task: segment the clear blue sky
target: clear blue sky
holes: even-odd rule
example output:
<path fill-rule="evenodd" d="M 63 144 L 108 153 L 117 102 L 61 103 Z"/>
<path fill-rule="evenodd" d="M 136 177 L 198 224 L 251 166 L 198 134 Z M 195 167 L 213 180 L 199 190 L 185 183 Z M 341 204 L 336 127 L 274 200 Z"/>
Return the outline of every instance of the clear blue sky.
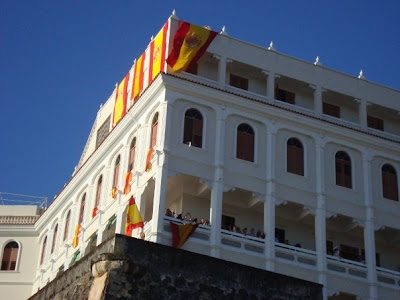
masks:
<path fill-rule="evenodd" d="M 149 42 L 151 36 L 156 34 L 175 8 L 179 18 L 200 25 L 208 25 L 219 32 L 224 24 L 229 35 L 259 45 L 267 46 L 272 39 L 278 51 L 313 63 L 318 54 L 324 66 L 356 76 L 362 68 L 367 79 L 400 90 L 400 1 L 347 0 L 325 1 L 268 1 L 264 0 L 234 1 L 58 1 L 27 1 L 11 0 L 2 2 L 0 13 L 0 191 L 45 196 L 52 199 L 69 179 L 79 159 L 99 107 L 111 94 L 115 84 L 127 73 L 133 62 L 143 51 Z"/>

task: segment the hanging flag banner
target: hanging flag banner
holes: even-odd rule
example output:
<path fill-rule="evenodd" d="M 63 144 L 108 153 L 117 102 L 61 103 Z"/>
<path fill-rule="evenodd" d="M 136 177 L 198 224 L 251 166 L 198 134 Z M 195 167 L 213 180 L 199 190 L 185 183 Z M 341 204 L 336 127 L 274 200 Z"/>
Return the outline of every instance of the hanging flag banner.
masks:
<path fill-rule="evenodd" d="M 217 32 L 186 22 L 180 20 L 179 27 L 174 36 L 172 50 L 166 61 L 173 71 L 176 72 L 185 71 L 192 68 L 204 53 L 217 34 Z"/>
<path fill-rule="evenodd" d="M 113 126 L 114 126 L 123 118 L 126 113 L 127 101 L 127 87 L 129 79 L 129 72 L 117 87 L 113 116 Z"/>
<path fill-rule="evenodd" d="M 125 176 L 125 184 L 123 193 L 126 195 L 131 191 L 131 187 L 130 182 L 132 178 L 132 174 L 131 172 L 127 172 Z"/>
<path fill-rule="evenodd" d="M 151 161 L 152 156 L 153 152 L 153 148 L 150 148 L 147 150 L 146 159 L 145 171 L 148 172 L 150 171 L 152 166 Z"/>
<path fill-rule="evenodd" d="M 136 102 L 140 95 L 143 89 L 144 69 L 144 63 L 146 55 L 145 51 L 135 63 L 134 70 L 134 77 L 132 81 L 131 100 L 132 98 Z"/>
<path fill-rule="evenodd" d="M 79 237 L 78 237 L 80 232 L 81 226 L 79 223 L 77 226 L 76 224 L 73 240 L 72 245 L 75 249 L 78 246 L 79 242 Z"/>
<path fill-rule="evenodd" d="M 170 225 L 172 234 L 172 246 L 175 248 L 181 248 L 186 241 L 192 234 L 198 226 L 198 224 L 178 224 L 171 222 L 170 221 Z"/>
<path fill-rule="evenodd" d="M 163 27 L 150 44 L 150 51 L 149 74 L 149 85 L 159 73 L 164 71 L 166 51 L 166 40 L 168 29 L 168 20 Z"/>
<path fill-rule="evenodd" d="M 131 197 L 128 204 L 126 214 L 126 218 L 125 233 L 127 236 L 131 236 L 132 234 L 133 229 L 139 228 L 143 228 L 144 226 L 143 220 L 138 209 L 133 196 L 131 196 Z"/>

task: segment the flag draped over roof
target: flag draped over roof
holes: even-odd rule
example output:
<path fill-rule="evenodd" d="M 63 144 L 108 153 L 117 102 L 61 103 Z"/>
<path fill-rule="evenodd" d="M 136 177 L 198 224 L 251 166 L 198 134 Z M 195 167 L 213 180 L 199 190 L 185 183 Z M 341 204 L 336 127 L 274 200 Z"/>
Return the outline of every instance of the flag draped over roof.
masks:
<path fill-rule="evenodd" d="M 141 93 L 143 89 L 144 69 L 144 63 L 146 55 L 145 51 L 143 53 L 135 63 L 134 70 L 134 77 L 132 81 L 132 84 L 131 99 L 137 100 Z"/>
<path fill-rule="evenodd" d="M 160 72 L 164 71 L 165 66 L 166 46 L 166 38 L 168 30 L 168 20 L 163 27 L 153 40 L 151 41 L 150 45 L 149 80 L 149 85 L 153 80 Z"/>
<path fill-rule="evenodd" d="M 115 126 L 123 117 L 126 113 L 127 99 L 127 88 L 129 77 L 129 72 L 117 87 L 113 116 L 113 126 Z"/>
<path fill-rule="evenodd" d="M 125 233 L 128 237 L 132 235 L 132 230 L 138 228 L 143 228 L 144 224 L 142 218 L 135 202 L 135 200 L 133 196 L 131 196 L 127 207 L 126 218 Z"/>
<path fill-rule="evenodd" d="M 183 246 L 183 245 L 186 241 L 188 239 L 198 226 L 198 224 L 178 224 L 171 222 L 170 223 L 172 234 L 172 246 L 175 248 L 179 248 Z"/>
<path fill-rule="evenodd" d="M 76 225 L 73 239 L 72 244 L 72 245 L 75 249 L 78 245 L 79 243 L 79 238 L 78 236 L 80 232 L 81 226 L 79 223 L 78 225 Z"/>
<path fill-rule="evenodd" d="M 132 174 L 131 172 L 127 172 L 125 175 L 125 182 L 124 191 L 123 191 L 126 196 L 131 190 L 130 182 L 132 178 Z"/>
<path fill-rule="evenodd" d="M 179 27 L 174 36 L 172 50 L 167 59 L 168 64 L 174 72 L 184 71 L 193 67 L 193 66 L 204 53 L 217 34 L 217 32 L 186 22 L 180 21 Z"/>

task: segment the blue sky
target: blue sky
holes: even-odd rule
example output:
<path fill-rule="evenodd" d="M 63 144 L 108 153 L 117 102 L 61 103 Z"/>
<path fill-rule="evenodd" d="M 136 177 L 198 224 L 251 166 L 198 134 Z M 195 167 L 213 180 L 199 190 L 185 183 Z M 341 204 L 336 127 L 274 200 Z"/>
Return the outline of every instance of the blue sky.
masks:
<path fill-rule="evenodd" d="M 356 76 L 362 68 L 368 80 L 400 90 L 400 1 L 350 1 L 250 1 L 83 1 L 13 1 L 3 1 L 0 14 L 0 191 L 48 197 L 51 201 L 69 179 L 79 159 L 100 104 L 105 102 L 112 92 L 116 82 L 120 81 L 150 41 L 150 37 L 156 34 L 175 8 L 179 18 L 200 25 L 207 25 L 219 32 L 224 24 L 229 35 L 258 45 L 267 47 L 272 39 L 278 51 L 312 63 L 318 55 L 326 67 Z"/>

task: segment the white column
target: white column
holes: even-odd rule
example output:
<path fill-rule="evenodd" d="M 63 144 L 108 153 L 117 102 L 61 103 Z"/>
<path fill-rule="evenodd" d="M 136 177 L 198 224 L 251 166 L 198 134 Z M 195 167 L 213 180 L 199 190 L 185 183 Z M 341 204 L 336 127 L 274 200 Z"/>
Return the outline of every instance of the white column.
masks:
<path fill-rule="evenodd" d="M 218 60 L 218 84 L 221 88 L 225 88 L 226 80 L 226 72 L 227 58 L 224 56 L 214 55 L 213 57 Z"/>
<path fill-rule="evenodd" d="M 319 85 L 310 85 L 310 89 L 311 87 L 314 91 L 314 110 L 317 115 L 322 115 L 322 93 L 323 91 L 321 86 Z"/>
<path fill-rule="evenodd" d="M 367 103 L 365 100 L 355 99 L 355 100 L 358 104 L 359 123 L 362 129 L 367 129 Z"/>
<path fill-rule="evenodd" d="M 116 216 L 117 218 L 116 222 L 116 226 L 115 233 L 118 234 L 125 234 L 126 213 L 126 209 L 127 203 L 123 203 L 119 205 L 118 208 Z"/>
<path fill-rule="evenodd" d="M 266 95 L 269 103 L 273 103 L 274 102 L 275 92 L 275 72 L 271 71 L 263 70 L 262 73 L 266 75 L 267 75 L 267 80 L 266 85 L 267 91 Z"/>
<path fill-rule="evenodd" d="M 372 153 L 365 151 L 363 154 L 363 175 L 364 197 L 366 209 L 366 218 L 364 230 L 365 259 L 367 263 L 369 291 L 370 299 L 378 299 L 377 292 L 377 283 L 376 260 L 375 237 L 374 207 L 372 196 L 371 164 Z"/>
<path fill-rule="evenodd" d="M 275 178 L 275 165 L 276 133 L 277 130 L 274 124 L 267 125 L 268 130 L 267 135 L 267 149 L 266 172 L 267 185 L 266 186 L 266 193 L 264 205 L 264 232 L 266 236 L 265 239 L 265 253 L 266 264 L 265 268 L 269 271 L 274 271 L 275 247 Z"/>
<path fill-rule="evenodd" d="M 166 189 L 168 177 L 168 152 L 165 148 L 169 136 L 171 119 L 172 108 L 172 104 L 166 99 L 161 105 L 161 118 L 163 126 L 159 132 L 158 141 L 158 149 L 156 149 L 157 161 L 157 169 L 155 177 L 155 184 L 152 219 L 151 241 L 159 243 L 163 243 L 164 231 L 163 232 L 164 221 L 164 217 L 166 194 Z"/>
<path fill-rule="evenodd" d="M 325 184 L 324 171 L 325 173 L 324 160 L 324 151 L 323 147 L 324 143 L 323 138 L 317 137 L 315 141 L 316 145 L 315 149 L 316 153 L 316 185 L 317 207 L 315 217 L 315 245 L 317 256 L 317 267 L 319 274 L 319 282 L 323 287 L 323 299 L 327 299 L 328 295 L 327 286 L 327 272 L 326 268 L 327 264 L 326 255 L 326 221 L 325 198 L 325 192 L 324 188 Z"/>
<path fill-rule="evenodd" d="M 225 128 L 225 121 L 227 113 L 225 107 L 221 107 L 217 112 L 216 136 L 214 164 L 215 164 L 214 176 L 214 180 L 212 184 L 211 199 L 210 215 L 211 227 L 210 238 L 211 256 L 218 258 L 220 256 L 219 249 L 221 238 L 221 221 L 222 213 L 223 191 L 224 162 Z"/>

